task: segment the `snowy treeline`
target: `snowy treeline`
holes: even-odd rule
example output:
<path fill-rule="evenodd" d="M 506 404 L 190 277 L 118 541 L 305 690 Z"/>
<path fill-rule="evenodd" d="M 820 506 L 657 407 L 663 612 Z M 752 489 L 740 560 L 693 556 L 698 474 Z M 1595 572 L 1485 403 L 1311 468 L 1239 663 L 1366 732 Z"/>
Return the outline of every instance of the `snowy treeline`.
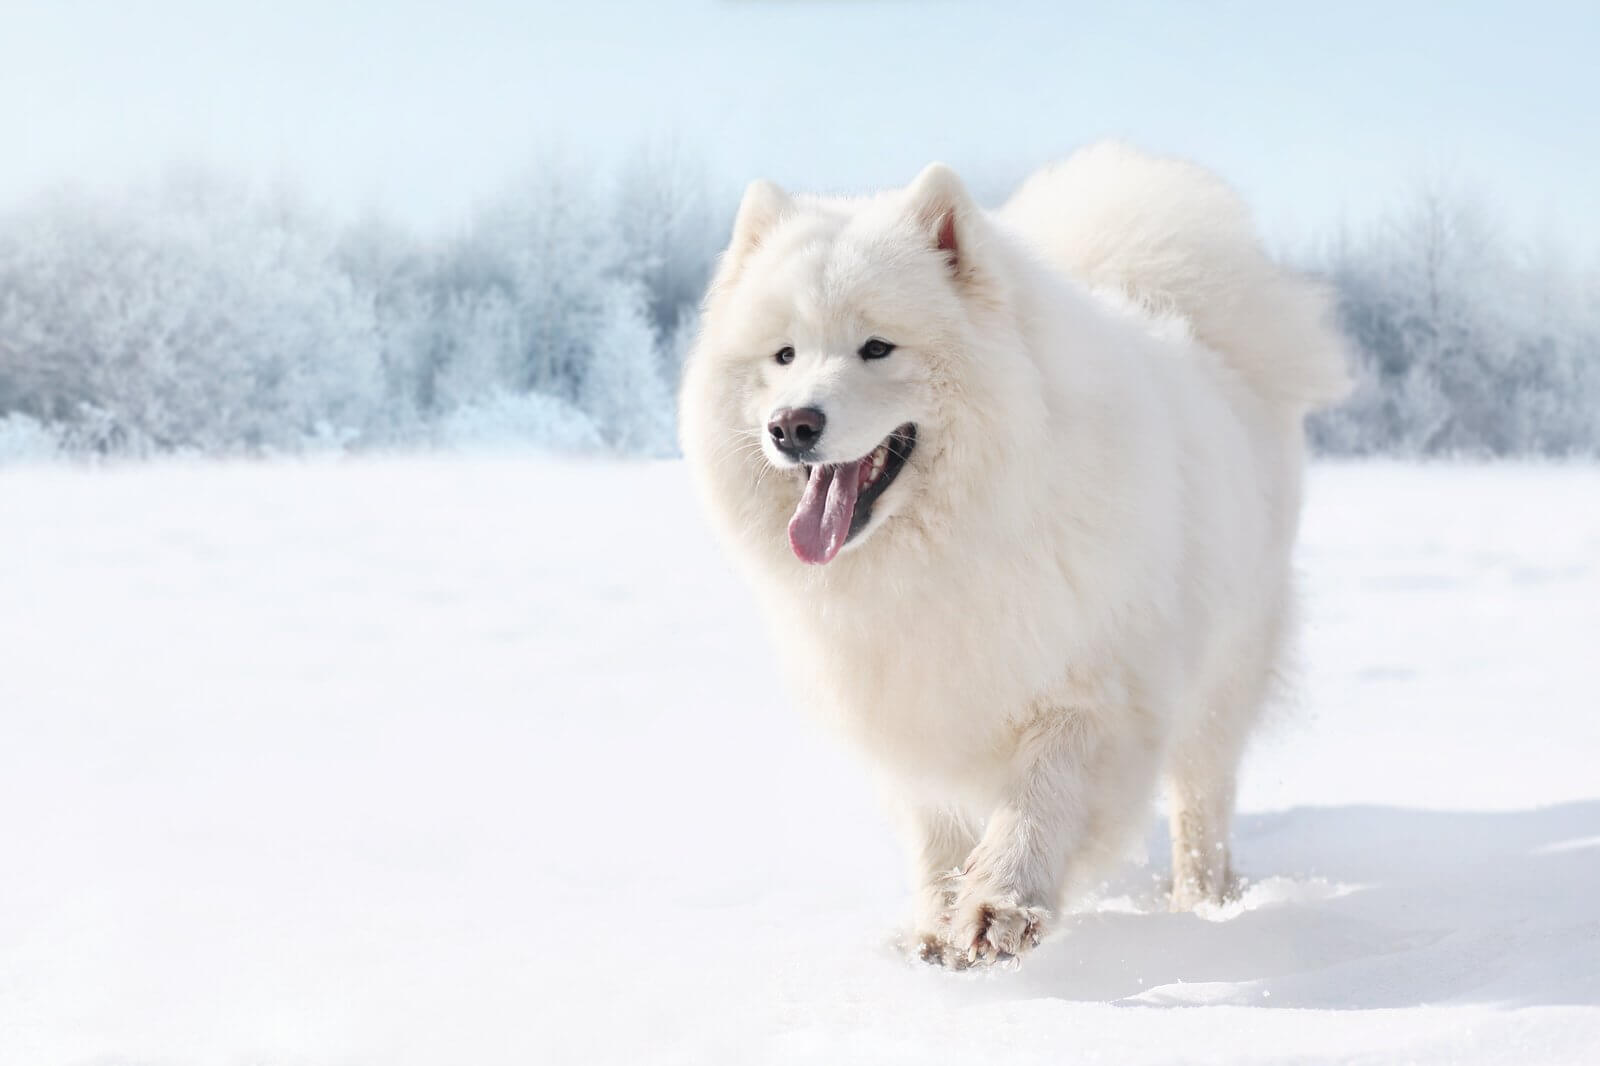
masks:
<path fill-rule="evenodd" d="M 115 201 L 65 193 L 0 218 L 0 453 L 254 453 L 326 447 L 526 445 L 658 455 L 672 450 L 673 384 L 698 299 L 731 216 L 731 198 L 712 195 L 706 175 L 677 153 L 655 151 L 607 173 L 552 161 L 478 211 L 460 232 L 428 239 L 377 220 L 337 226 L 284 194 L 259 194 L 211 177 L 176 179 Z M 1321 451 L 1344 454 L 1600 454 L 1600 272 L 1569 267 L 1558 250 L 1520 251 L 1462 199 L 1424 191 L 1405 212 L 1357 235 L 1343 234 L 1309 264 L 1332 282 L 1357 361 L 1358 389 L 1346 405 L 1313 421 L 1313 439 Z"/>
<path fill-rule="evenodd" d="M 1344 232 L 1312 266 L 1336 287 L 1340 323 L 1351 341 L 1358 387 L 1345 404 L 1312 420 L 1312 439 L 1321 451 L 1339 454 L 1466 455 L 1600 455 L 1600 258 L 1578 268 L 1561 247 L 1524 248 L 1500 234 L 1486 213 L 1466 198 L 1424 187 L 1403 210 L 1357 237 Z"/>
<path fill-rule="evenodd" d="M 607 174 L 552 163 L 481 209 L 460 233 L 428 241 L 376 220 L 337 227 L 283 194 L 260 195 L 210 177 L 178 179 L 113 202 L 65 193 L 0 220 L 0 452 L 239 453 L 399 444 L 493 445 L 515 441 L 556 449 L 661 454 L 673 449 L 673 382 L 680 352 L 726 220 L 711 213 L 705 180 L 675 155 L 653 152 Z"/>

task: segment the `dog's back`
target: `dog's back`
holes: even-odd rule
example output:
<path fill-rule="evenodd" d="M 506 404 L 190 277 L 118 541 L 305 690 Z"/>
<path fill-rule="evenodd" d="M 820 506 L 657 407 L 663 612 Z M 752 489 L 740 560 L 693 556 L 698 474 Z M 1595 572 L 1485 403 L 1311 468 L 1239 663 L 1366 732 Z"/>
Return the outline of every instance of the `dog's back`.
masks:
<path fill-rule="evenodd" d="M 1156 315 L 1182 318 L 1196 340 L 1218 352 L 1263 398 L 1304 410 L 1334 403 L 1348 391 L 1343 345 L 1329 322 L 1327 293 L 1307 279 L 1283 270 L 1264 253 L 1244 204 L 1218 176 L 1190 162 L 1152 156 L 1117 142 L 1091 146 L 1031 176 L 999 211 L 1000 220 L 1030 241 L 1053 265 L 1094 289 L 1116 291 Z"/>

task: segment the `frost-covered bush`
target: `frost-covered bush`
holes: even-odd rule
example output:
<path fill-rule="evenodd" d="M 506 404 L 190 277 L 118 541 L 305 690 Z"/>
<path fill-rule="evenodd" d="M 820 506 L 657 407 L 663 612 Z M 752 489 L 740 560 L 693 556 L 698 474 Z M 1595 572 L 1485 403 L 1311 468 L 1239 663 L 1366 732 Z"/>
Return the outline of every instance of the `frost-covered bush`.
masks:
<path fill-rule="evenodd" d="M 582 412 L 561 400 L 539 393 L 495 393 L 471 404 L 459 407 L 439 419 L 434 431 L 435 443 L 448 448 L 469 451 L 505 451 L 530 450 L 560 453 L 590 452 L 603 449 L 605 442 L 596 425 Z"/>
<path fill-rule="evenodd" d="M 578 404 L 605 432 L 609 443 L 620 451 L 655 456 L 669 454 L 674 446 L 675 406 L 673 394 L 662 372 L 654 331 L 637 286 L 619 284 L 611 290 L 593 343 L 591 360 L 577 397 Z"/>
<path fill-rule="evenodd" d="M 62 441 L 55 430 L 36 419 L 21 413 L 14 413 L 0 418 L 0 463 L 56 459 L 62 453 Z"/>

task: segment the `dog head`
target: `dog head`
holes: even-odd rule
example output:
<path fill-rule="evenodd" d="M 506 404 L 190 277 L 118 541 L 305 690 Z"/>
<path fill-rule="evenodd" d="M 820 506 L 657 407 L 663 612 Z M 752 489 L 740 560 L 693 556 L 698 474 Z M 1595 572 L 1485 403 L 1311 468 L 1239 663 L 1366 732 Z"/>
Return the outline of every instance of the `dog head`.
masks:
<path fill-rule="evenodd" d="M 989 225 L 952 171 L 935 163 L 908 188 L 863 201 L 792 197 L 768 182 L 755 182 L 747 191 L 706 302 L 701 335 L 686 365 L 680 411 L 683 450 L 739 536 L 784 541 L 803 563 L 824 564 L 867 543 L 898 517 L 915 515 L 939 466 L 958 444 L 963 411 L 973 411 L 975 337 L 996 333 L 996 309 L 1005 302 L 998 275 L 983 263 Z"/>

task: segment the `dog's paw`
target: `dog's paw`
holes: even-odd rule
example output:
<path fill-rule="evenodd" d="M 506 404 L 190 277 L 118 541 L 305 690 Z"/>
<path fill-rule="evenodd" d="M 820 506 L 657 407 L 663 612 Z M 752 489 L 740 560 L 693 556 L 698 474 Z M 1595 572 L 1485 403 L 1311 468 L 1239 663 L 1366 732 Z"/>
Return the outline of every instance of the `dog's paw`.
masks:
<path fill-rule="evenodd" d="M 955 970 L 1011 963 L 1039 944 L 1052 917 L 1046 908 L 1020 904 L 1015 894 L 980 890 L 958 869 L 925 887 L 919 895 L 916 927 L 899 942 L 907 953 L 928 963 Z"/>
<path fill-rule="evenodd" d="M 918 935 L 911 945 L 910 954 L 928 964 L 955 969 L 963 969 L 967 966 L 964 957 L 958 957 L 941 933 L 925 932 Z"/>
<path fill-rule="evenodd" d="M 1224 870 L 1220 876 L 1187 876 L 1174 879 L 1170 886 L 1169 901 L 1170 910 L 1175 913 L 1191 912 L 1211 907 L 1218 907 L 1238 899 L 1242 891 L 1243 882 L 1230 870 Z"/>
<path fill-rule="evenodd" d="M 1041 942 L 1051 917 L 1045 908 L 1022 904 L 1012 895 L 974 895 L 958 900 L 950 916 L 950 925 L 946 940 L 949 951 L 966 965 L 992 965 L 1015 960 Z"/>
<path fill-rule="evenodd" d="M 912 958 L 936 965 L 954 965 L 955 959 L 949 950 L 948 939 L 951 912 L 956 903 L 961 875 L 960 869 L 954 869 L 926 884 L 916 892 L 913 902 L 914 922 L 896 940 L 903 953 Z"/>

